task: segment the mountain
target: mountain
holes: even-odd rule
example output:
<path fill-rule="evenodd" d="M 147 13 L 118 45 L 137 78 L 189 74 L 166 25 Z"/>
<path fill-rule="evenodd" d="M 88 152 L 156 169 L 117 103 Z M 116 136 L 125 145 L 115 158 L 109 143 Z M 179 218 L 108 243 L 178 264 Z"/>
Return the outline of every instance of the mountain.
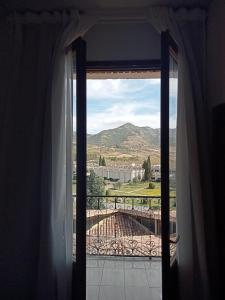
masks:
<path fill-rule="evenodd" d="M 130 123 L 127 123 L 123 125 L 116 128 L 102 131 L 97 134 L 88 136 L 88 140 L 87 141 L 89 145 L 95 145 L 109 147 L 136 149 L 144 148 L 146 147 L 159 148 L 160 144 L 160 129 L 155 129 L 148 127 L 139 127 L 134 125 Z M 170 140 L 172 145 L 174 145 L 176 140 L 176 129 L 170 129 Z"/>

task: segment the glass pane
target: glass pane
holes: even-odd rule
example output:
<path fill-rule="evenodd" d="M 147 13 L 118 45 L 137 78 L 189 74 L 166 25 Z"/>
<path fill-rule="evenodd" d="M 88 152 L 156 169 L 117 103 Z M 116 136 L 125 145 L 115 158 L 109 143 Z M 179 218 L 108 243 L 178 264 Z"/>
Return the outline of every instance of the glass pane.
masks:
<path fill-rule="evenodd" d="M 161 190 L 160 145 L 160 78 L 140 78 L 136 79 L 120 78 L 106 78 L 101 79 L 87 79 L 87 202 L 87 220 L 86 224 L 87 232 L 87 261 L 101 255 L 106 256 L 114 256 L 114 261 L 119 257 L 138 257 L 144 261 L 146 257 L 161 257 Z"/>
<path fill-rule="evenodd" d="M 177 124 L 177 101 L 178 79 L 178 68 L 177 63 L 173 56 L 170 56 L 169 67 L 170 65 L 169 84 L 169 178 L 170 200 L 170 240 L 175 242 L 176 238 L 176 146 Z M 172 242 L 170 245 L 170 251 L 171 257 L 175 251 L 176 245 Z"/>
<path fill-rule="evenodd" d="M 87 274 L 87 300 L 93 300 L 90 287 L 95 285 L 98 294 L 100 285 L 100 299 L 107 300 L 106 288 L 107 284 L 114 293 L 112 299 L 124 299 L 118 289 L 122 283 L 124 291 L 131 289 L 135 292 L 135 296 L 129 295 L 126 299 L 146 299 L 143 289 L 154 284 L 157 288 L 157 298 L 160 298 L 161 288 L 161 185 L 160 148 L 160 78 L 147 78 L 146 72 L 144 79 L 141 74 L 131 71 L 125 75 L 133 78 L 127 78 L 119 72 L 114 79 L 111 73 L 99 74 L 96 79 L 91 73 L 87 83 L 87 211 L 86 232 Z M 148 274 L 154 274 L 153 282 Z M 137 285 L 142 288 L 136 289 Z"/>

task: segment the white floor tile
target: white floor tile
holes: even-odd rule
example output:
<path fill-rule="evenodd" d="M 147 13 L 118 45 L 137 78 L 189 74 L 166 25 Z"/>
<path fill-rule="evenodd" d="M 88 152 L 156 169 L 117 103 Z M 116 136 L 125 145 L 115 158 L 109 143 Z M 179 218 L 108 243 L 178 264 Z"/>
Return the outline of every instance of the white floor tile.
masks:
<path fill-rule="evenodd" d="M 100 289 L 98 285 L 96 286 L 87 286 L 86 295 L 86 299 L 89 300 L 99 300 L 99 289 Z"/>
<path fill-rule="evenodd" d="M 125 269 L 125 286 L 142 287 L 144 286 L 147 287 L 149 286 L 147 275 L 145 269 Z"/>
<path fill-rule="evenodd" d="M 157 300 L 161 300 L 161 260 L 156 261 L 138 258 L 120 257 L 100 257 L 99 257 L 87 259 L 87 300 Z"/>
<path fill-rule="evenodd" d="M 127 286 L 126 288 L 125 286 L 125 291 L 126 299 L 129 300 L 155 300 L 157 299 L 151 298 L 151 292 L 149 287 L 135 287 Z"/>
<path fill-rule="evenodd" d="M 87 285 L 99 285 L 101 281 L 102 277 L 103 269 L 101 268 L 95 268 L 91 267 L 93 268 L 88 268 L 87 271 Z"/>
<path fill-rule="evenodd" d="M 101 284 L 103 285 L 118 286 L 124 286 L 124 270 L 118 269 L 113 269 L 107 268 L 105 269 L 104 267 L 103 273 L 102 280 Z"/>
<path fill-rule="evenodd" d="M 146 270 L 148 280 L 150 288 L 151 287 L 160 287 L 162 286 L 162 282 L 161 271 L 160 271 L 149 269 L 150 270 Z"/>
<path fill-rule="evenodd" d="M 124 287 L 106 286 L 101 286 L 100 289 L 100 293 L 99 300 L 125 300 L 125 294 Z"/>

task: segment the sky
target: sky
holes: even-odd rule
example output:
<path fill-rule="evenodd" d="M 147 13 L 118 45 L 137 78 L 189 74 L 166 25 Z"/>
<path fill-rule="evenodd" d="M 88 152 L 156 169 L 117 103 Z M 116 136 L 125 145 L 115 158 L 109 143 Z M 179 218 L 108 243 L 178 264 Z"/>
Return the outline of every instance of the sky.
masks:
<path fill-rule="evenodd" d="M 103 130 L 115 128 L 129 122 L 137 126 L 148 126 L 152 128 L 160 128 L 160 79 L 104 79 L 100 80 L 87 80 L 87 132 L 90 134 L 95 134 Z M 75 116 L 74 119 L 74 131 L 76 130 L 75 125 Z M 75 115 L 75 104 L 74 106 L 74 117 Z"/>

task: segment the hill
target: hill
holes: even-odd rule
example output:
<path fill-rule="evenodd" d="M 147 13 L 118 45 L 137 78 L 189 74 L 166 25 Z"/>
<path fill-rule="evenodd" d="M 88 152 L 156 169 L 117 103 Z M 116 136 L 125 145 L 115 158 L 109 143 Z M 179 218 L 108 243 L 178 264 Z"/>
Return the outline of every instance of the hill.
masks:
<path fill-rule="evenodd" d="M 139 127 L 134 125 L 130 123 L 128 123 L 116 128 L 102 131 L 97 134 L 89 136 L 87 141 L 89 145 L 95 145 L 107 147 L 111 147 L 133 149 L 137 149 L 149 147 L 158 149 L 160 146 L 160 129 L 155 129 L 148 127 Z M 170 142 L 172 146 L 175 144 L 176 138 L 176 129 L 170 129 Z"/>
<path fill-rule="evenodd" d="M 151 162 L 154 164 L 160 164 L 160 129 L 155 129 L 148 127 L 139 127 L 129 123 L 123 125 L 116 128 L 102 131 L 94 135 L 87 134 L 87 160 L 95 164 L 98 164 L 98 160 L 100 155 L 104 156 L 108 165 L 118 166 L 135 164 L 141 166 L 144 160 L 149 154 L 151 157 Z M 171 144 L 170 151 L 174 152 L 170 158 L 171 163 L 175 162 L 175 152 L 176 130 L 171 128 L 170 133 L 170 142 Z M 76 134 L 74 131 L 73 142 L 73 157 L 75 157 L 76 149 Z"/>

